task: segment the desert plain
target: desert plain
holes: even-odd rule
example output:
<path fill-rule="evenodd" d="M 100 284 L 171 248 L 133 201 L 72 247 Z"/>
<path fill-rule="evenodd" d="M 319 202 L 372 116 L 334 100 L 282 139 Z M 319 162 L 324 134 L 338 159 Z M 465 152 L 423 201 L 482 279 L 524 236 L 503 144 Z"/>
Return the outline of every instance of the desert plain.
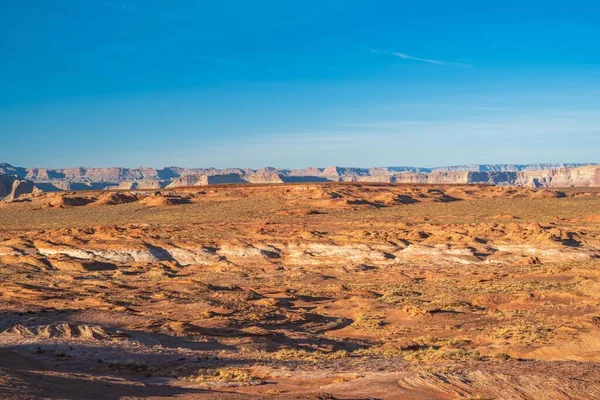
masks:
<path fill-rule="evenodd" d="M 537 189 L 480 185 L 430 185 L 349 183 L 263 185 L 221 185 L 151 191 L 138 190 L 34 193 L 0 205 L 0 397 L 22 399 L 125 399 L 142 398 L 271 399 L 600 399 L 600 196 L 595 188 Z"/>

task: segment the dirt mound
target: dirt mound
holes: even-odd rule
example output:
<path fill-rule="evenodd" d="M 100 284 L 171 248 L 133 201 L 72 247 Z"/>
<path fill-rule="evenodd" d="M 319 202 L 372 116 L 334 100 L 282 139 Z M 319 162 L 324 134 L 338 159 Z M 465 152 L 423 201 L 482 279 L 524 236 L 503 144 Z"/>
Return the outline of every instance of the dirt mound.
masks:
<path fill-rule="evenodd" d="M 537 190 L 528 188 L 466 185 L 457 186 L 449 185 L 363 185 L 339 184 L 326 186 L 301 186 L 287 189 L 284 194 L 289 203 L 294 205 L 302 203 L 317 207 L 335 209 L 374 208 L 388 207 L 421 203 L 444 203 L 465 200 L 500 198 L 556 198 L 565 197 L 564 193 L 551 190 Z"/>
<path fill-rule="evenodd" d="M 63 208 L 83 206 L 87 205 L 95 201 L 93 198 L 78 196 L 58 195 L 53 198 L 51 198 L 48 202 L 44 204 L 44 208 Z"/>
<path fill-rule="evenodd" d="M 95 204 L 116 205 L 120 204 L 124 204 L 134 202 L 138 200 L 137 196 L 133 194 L 123 193 L 107 193 L 100 196 L 94 203 Z"/>
<path fill-rule="evenodd" d="M 111 330 L 97 325 L 60 323 L 47 325 L 29 326 L 19 324 L 2 332 L 2 335 L 17 335 L 25 337 L 55 338 L 76 339 L 111 340 L 128 337 L 128 335 L 118 330 Z"/>
<path fill-rule="evenodd" d="M 564 192 L 548 190 L 546 189 L 542 189 L 544 190 L 538 190 L 531 194 L 531 198 L 562 198 L 567 196 Z"/>
<path fill-rule="evenodd" d="M 146 197 L 140 200 L 140 203 L 148 206 L 155 207 L 159 207 L 176 205 L 187 204 L 190 202 L 189 200 L 181 197 L 168 196 L 156 195 Z"/>

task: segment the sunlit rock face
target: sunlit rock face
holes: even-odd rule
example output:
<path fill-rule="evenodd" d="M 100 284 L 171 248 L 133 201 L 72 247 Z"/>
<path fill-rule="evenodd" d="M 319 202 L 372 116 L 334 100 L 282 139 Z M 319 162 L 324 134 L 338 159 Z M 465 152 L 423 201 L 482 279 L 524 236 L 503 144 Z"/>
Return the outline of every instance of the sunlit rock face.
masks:
<path fill-rule="evenodd" d="M 283 169 L 267 167 L 256 170 L 237 168 L 218 169 L 212 168 L 188 168 L 170 167 L 162 169 L 146 168 L 78 168 L 56 169 L 14 167 L 8 164 L 0 164 L 0 173 L 6 174 L 33 181 L 38 189 L 45 191 L 75 190 L 124 189 L 153 189 L 211 185 L 216 184 L 268 184 L 314 182 L 354 182 L 440 184 L 464 184 L 468 183 L 507 186 L 521 186 L 539 188 L 580 187 L 591 187 L 600 186 L 599 165 L 560 164 L 498 165 L 472 165 L 432 168 L 402 167 L 351 168 L 335 166 L 325 168 Z"/>

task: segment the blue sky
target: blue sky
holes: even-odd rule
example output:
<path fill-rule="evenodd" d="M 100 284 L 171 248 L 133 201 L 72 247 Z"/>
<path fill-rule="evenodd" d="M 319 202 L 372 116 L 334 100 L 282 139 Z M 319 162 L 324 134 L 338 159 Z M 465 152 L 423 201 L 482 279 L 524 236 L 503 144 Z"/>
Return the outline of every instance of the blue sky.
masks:
<path fill-rule="evenodd" d="M 2 2 L 0 17 L 0 161 L 28 167 L 114 166 L 263 167 L 349 166 L 442 165 L 477 163 L 600 162 L 600 4 L 596 1 L 365 1 L 343 0 L 270 1 L 32 0 Z"/>

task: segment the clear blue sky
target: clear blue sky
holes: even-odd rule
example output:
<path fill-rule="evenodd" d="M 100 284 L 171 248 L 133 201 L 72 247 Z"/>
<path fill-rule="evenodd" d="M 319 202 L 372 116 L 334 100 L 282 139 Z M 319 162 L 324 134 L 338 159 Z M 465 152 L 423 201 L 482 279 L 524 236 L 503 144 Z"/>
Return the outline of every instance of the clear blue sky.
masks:
<path fill-rule="evenodd" d="M 407 165 L 429 166 L 473 163 L 600 162 L 600 1 L 447 1 L 274 0 L 270 1 L 46 0 L 2 1 L 0 16 L 0 160 L 27 167 L 126 166 L 304 167 L 313 165 L 374 166 Z"/>

